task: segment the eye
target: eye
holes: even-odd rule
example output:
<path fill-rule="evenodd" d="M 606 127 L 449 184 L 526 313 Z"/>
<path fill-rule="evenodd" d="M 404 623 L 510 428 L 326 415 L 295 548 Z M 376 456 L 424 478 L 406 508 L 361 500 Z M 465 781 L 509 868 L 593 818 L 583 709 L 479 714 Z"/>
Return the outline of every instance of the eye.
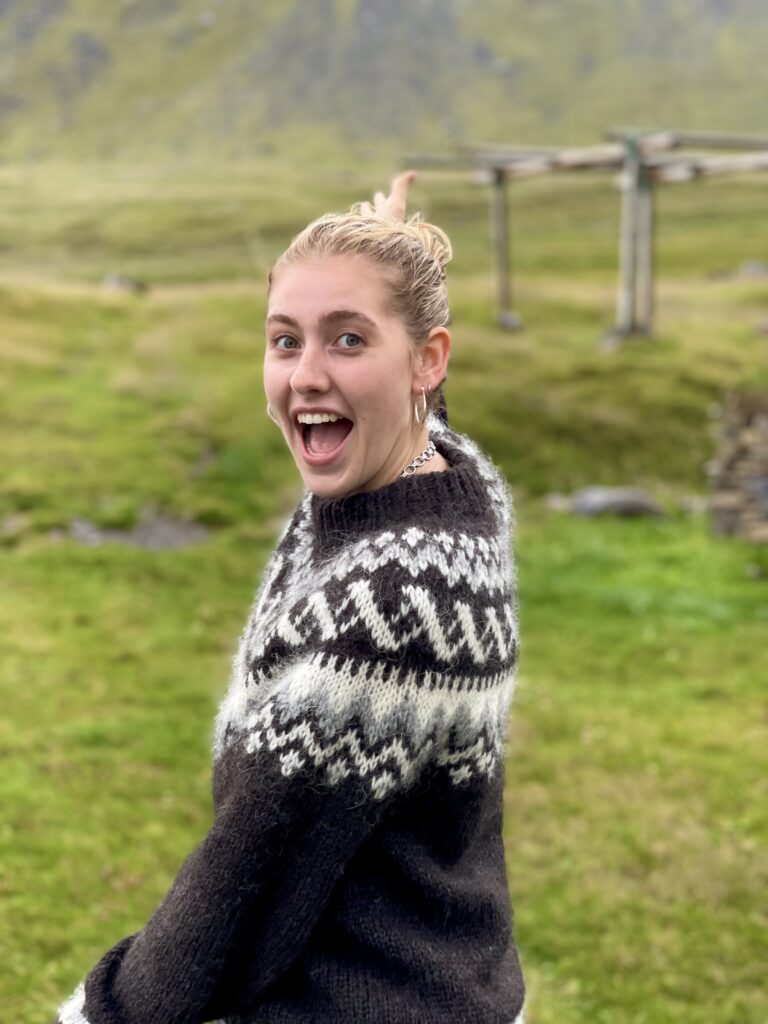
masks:
<path fill-rule="evenodd" d="M 288 335 L 280 335 L 274 339 L 273 343 L 274 347 L 281 351 L 292 350 L 298 346 L 296 339 Z"/>
<path fill-rule="evenodd" d="M 351 332 L 345 332 L 340 335 L 338 339 L 341 348 L 349 350 L 355 348 L 362 347 L 364 343 L 364 339 L 358 334 Z"/>

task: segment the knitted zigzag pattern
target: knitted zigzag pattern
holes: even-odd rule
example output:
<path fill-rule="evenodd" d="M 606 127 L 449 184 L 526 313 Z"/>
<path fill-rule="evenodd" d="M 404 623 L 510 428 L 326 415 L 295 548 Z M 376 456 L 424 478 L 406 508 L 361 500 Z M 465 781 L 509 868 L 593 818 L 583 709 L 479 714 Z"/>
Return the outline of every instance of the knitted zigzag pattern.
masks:
<path fill-rule="evenodd" d="M 270 562 L 234 660 L 230 687 L 217 716 L 213 746 L 215 759 L 236 742 L 249 752 L 268 751 L 279 757 L 282 773 L 287 776 L 310 764 L 332 785 L 352 775 L 364 780 L 377 800 L 414 780 L 431 757 L 457 785 L 477 775 L 491 777 L 501 760 L 518 652 L 518 629 L 510 551 L 511 508 L 506 487 L 495 468 L 468 439 L 432 419 L 433 430 L 469 460 L 487 488 L 496 516 L 482 524 L 458 514 L 446 517 L 438 530 L 411 521 L 365 532 L 355 531 L 336 546 L 330 558 L 320 552 L 312 521 L 312 494 L 307 494 L 286 528 Z"/>

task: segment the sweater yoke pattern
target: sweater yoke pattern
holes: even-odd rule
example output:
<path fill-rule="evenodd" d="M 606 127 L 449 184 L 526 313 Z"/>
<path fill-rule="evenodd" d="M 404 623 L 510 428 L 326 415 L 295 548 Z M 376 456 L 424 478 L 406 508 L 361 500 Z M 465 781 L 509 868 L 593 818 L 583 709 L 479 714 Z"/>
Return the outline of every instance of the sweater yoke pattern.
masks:
<path fill-rule="evenodd" d="M 282 772 L 288 776 L 310 761 L 331 785 L 351 775 L 366 782 L 374 799 L 412 783 L 431 755 L 457 785 L 477 774 L 491 776 L 500 764 L 514 685 L 518 643 L 517 619 L 509 575 L 510 504 L 503 480 L 471 440 L 441 428 L 442 422 L 433 417 L 430 434 L 461 463 L 470 457 L 493 498 L 491 518 L 487 506 L 458 508 L 451 518 L 441 509 L 437 528 L 406 522 L 401 530 L 387 521 L 363 535 L 326 532 L 332 551 L 319 550 L 312 512 L 320 501 L 307 493 L 281 538 L 234 658 L 231 684 L 216 720 L 213 753 L 217 759 L 230 744 L 241 742 L 249 753 L 266 747 L 279 757 Z"/>

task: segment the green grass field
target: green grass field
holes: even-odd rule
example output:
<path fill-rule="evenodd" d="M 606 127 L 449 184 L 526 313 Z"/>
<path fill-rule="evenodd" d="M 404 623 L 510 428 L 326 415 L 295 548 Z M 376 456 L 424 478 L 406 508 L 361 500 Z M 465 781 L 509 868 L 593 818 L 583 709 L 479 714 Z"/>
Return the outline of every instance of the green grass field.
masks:
<path fill-rule="evenodd" d="M 530 1024 L 764 1024 L 768 1017 L 765 965 L 768 961 L 765 638 L 768 627 L 768 550 L 711 534 L 705 515 L 684 513 L 680 499 L 707 491 L 705 464 L 715 451 L 712 411 L 728 387 L 768 366 L 768 341 L 755 328 L 768 318 L 768 281 L 718 277 L 748 259 L 768 259 L 764 182 L 757 178 L 671 187 L 660 196 L 658 337 L 606 353 L 596 344 L 613 317 L 618 196 L 604 176 L 542 179 L 513 186 L 517 301 L 526 329 L 510 335 L 495 328 L 485 193 L 458 177 L 422 176 L 413 198 L 452 236 L 453 355 L 446 393 L 452 424 L 476 437 L 508 475 L 516 501 L 522 643 L 518 690 L 509 732 L 505 834 L 517 937 L 529 988 Z M 3 167 L 0 221 L 0 697 L 6 710 L 0 721 L 0 1000 L 2 1020 L 48 1024 L 56 1007 L 108 947 L 143 924 L 210 823 L 210 747 L 213 719 L 263 562 L 300 489 L 298 474 L 265 408 L 261 377 L 264 276 L 272 258 L 309 217 L 367 196 L 392 170 L 362 167 L 341 177 L 263 163 L 210 168 L 65 166 Z M 131 528 L 147 508 L 209 527 L 208 540 L 176 550 L 142 550 L 114 543 L 89 548 L 60 535 L 74 517 L 106 527 Z M 591 483 L 645 485 L 665 509 L 664 519 L 578 519 L 549 509 L 543 497 Z M 149 282 L 145 296 L 107 294 L 98 284 L 107 272 L 131 273 Z"/>

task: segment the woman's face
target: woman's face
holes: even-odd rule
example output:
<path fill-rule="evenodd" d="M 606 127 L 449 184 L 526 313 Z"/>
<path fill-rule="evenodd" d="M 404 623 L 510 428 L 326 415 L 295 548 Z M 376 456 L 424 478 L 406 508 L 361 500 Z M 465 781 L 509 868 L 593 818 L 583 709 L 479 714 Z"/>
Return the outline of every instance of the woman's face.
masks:
<path fill-rule="evenodd" d="M 425 427 L 413 424 L 411 409 L 416 371 L 412 343 L 401 319 L 388 310 L 382 270 L 361 256 L 330 256 L 311 261 L 290 263 L 280 269 L 273 280 L 268 304 L 264 380 L 267 399 L 286 439 L 307 488 L 322 497 L 336 497 L 375 489 L 397 479 L 405 466 L 421 449 L 413 446 L 426 437 Z M 307 417 L 318 419 L 323 414 L 339 417 L 335 422 L 302 423 Z"/>

